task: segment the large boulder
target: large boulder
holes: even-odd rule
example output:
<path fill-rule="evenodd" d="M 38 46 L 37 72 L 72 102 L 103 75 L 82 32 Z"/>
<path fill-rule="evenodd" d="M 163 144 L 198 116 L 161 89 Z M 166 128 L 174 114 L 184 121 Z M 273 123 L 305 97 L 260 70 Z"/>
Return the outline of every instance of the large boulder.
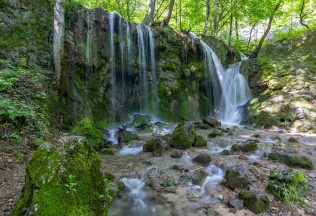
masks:
<path fill-rule="evenodd" d="M 206 153 L 202 153 L 200 154 L 194 158 L 193 157 L 193 161 L 203 166 L 208 166 L 209 164 L 212 160 L 212 158 Z"/>
<path fill-rule="evenodd" d="M 257 214 L 258 214 L 266 210 L 270 207 L 270 201 L 267 195 L 261 194 L 263 193 L 258 193 L 245 191 L 241 191 L 238 195 L 238 198 L 242 200 L 247 208 L 253 212 Z"/>
<path fill-rule="evenodd" d="M 219 127 L 221 126 L 221 122 L 216 119 L 213 117 L 207 117 L 202 119 L 203 123 L 208 125 L 212 127 Z"/>
<path fill-rule="evenodd" d="M 35 215 L 105 215 L 109 206 L 108 201 L 111 197 L 103 176 L 101 172 L 100 158 L 89 144 L 85 138 L 81 137 L 70 137 L 66 143 L 62 147 L 57 148 L 47 143 L 41 145 L 34 154 L 28 165 L 27 170 L 24 187 L 21 196 L 14 206 L 12 213 L 13 216 L 28 215 L 30 214 Z"/>
<path fill-rule="evenodd" d="M 195 129 L 194 125 L 191 124 L 186 122 L 181 122 L 183 123 L 178 124 L 171 136 L 171 147 L 175 147 L 173 148 L 184 150 L 190 148 L 194 144 L 196 136 Z"/>
<path fill-rule="evenodd" d="M 233 168 L 230 168 L 227 170 L 223 181 L 222 184 L 223 185 L 228 188 L 232 190 L 234 190 L 238 188 L 246 189 L 249 187 L 250 183 L 250 181 L 246 174 L 237 166 Z"/>

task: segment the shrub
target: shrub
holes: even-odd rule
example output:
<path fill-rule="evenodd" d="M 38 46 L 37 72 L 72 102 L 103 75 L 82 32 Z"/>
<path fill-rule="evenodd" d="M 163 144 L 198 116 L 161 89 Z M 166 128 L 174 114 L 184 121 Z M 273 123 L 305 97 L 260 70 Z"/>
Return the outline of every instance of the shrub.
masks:
<path fill-rule="evenodd" d="M 270 173 L 268 187 L 267 185 L 267 190 L 271 193 L 278 199 L 284 201 L 289 205 L 298 204 L 302 204 L 302 198 L 308 189 L 309 185 L 307 178 L 300 172 L 296 170 L 287 170 L 283 171 L 273 170 Z"/>

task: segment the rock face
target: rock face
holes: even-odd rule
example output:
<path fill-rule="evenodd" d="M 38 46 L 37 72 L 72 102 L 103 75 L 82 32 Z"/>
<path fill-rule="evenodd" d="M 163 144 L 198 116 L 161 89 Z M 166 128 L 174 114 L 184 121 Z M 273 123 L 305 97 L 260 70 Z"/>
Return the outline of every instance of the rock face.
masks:
<path fill-rule="evenodd" d="M 96 119 L 105 119 L 112 115 L 117 121 L 121 117 L 126 117 L 126 113 L 139 112 L 139 97 L 140 91 L 138 87 L 140 66 L 138 49 L 137 44 L 138 38 L 135 24 L 129 24 L 131 32 L 131 42 L 128 69 L 124 68 L 120 47 L 120 32 L 119 17 L 114 18 L 117 24 L 114 29 L 115 61 L 115 72 L 117 80 L 122 80 L 121 74 L 125 71 L 127 82 L 117 84 L 117 101 L 120 101 L 119 95 L 130 94 L 123 105 L 116 106 L 114 114 L 110 106 L 111 74 L 112 68 L 109 41 L 109 13 L 100 9 L 82 10 L 69 17 L 65 32 L 65 48 L 61 82 L 65 109 L 77 110 L 71 114 L 70 118 L 77 122 L 84 116 L 92 116 Z M 155 42 L 157 81 L 157 87 L 159 116 L 166 120 L 194 120 L 212 113 L 213 99 L 206 94 L 207 84 L 201 45 L 194 42 L 188 35 L 179 34 L 168 27 L 161 29 L 154 26 L 152 30 Z M 221 50 L 220 56 L 224 62 L 235 60 L 233 53 L 229 52 L 227 47 L 221 45 L 215 46 L 219 42 L 215 39 L 211 39 L 215 50 Z M 150 65 L 147 64 L 146 73 L 150 74 Z M 154 93 L 148 90 L 149 97 Z M 120 20 L 126 25 L 125 21 Z"/>
<path fill-rule="evenodd" d="M 81 137 L 71 137 L 68 142 L 58 149 L 50 144 L 42 144 L 34 154 L 27 168 L 25 183 L 20 199 L 16 203 L 11 215 L 26 215 L 30 214 L 39 215 L 101 215 L 107 212 L 108 203 L 106 202 L 105 197 L 108 196 L 102 174 L 100 170 L 100 159 L 91 146 L 88 144 L 86 139 Z"/>
<path fill-rule="evenodd" d="M 195 132 L 195 128 L 192 124 L 185 122 L 181 122 L 183 123 L 178 124 L 171 136 L 171 147 L 173 147 L 177 149 L 184 150 L 190 148 L 194 144 L 196 136 Z"/>

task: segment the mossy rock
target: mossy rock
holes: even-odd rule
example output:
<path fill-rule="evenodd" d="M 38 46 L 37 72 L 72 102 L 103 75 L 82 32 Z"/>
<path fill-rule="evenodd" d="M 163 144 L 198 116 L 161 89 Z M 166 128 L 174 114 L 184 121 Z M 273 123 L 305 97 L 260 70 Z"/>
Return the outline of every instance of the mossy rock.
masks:
<path fill-rule="evenodd" d="M 102 134 L 101 130 L 97 129 L 94 124 L 93 121 L 88 118 L 85 118 L 76 124 L 76 126 L 72 129 L 71 133 L 75 135 L 81 136 L 85 136 L 88 140 L 88 142 L 95 148 L 93 149 L 100 150 L 103 146 L 103 141 Z"/>
<path fill-rule="evenodd" d="M 309 187 L 309 183 L 307 178 L 305 177 L 303 173 L 296 170 L 288 169 L 290 170 L 279 171 L 281 170 L 271 170 L 270 173 L 269 178 L 269 182 L 267 187 L 267 191 L 271 193 L 278 199 L 285 202 L 290 205 L 295 204 L 300 204 L 304 201 L 302 201 L 302 197 L 304 197 Z"/>
<path fill-rule="evenodd" d="M 212 158 L 206 153 L 202 153 L 200 154 L 194 158 L 193 157 L 193 161 L 203 166 L 208 166 L 212 160 Z"/>
<path fill-rule="evenodd" d="M 203 136 L 197 135 L 194 143 L 193 146 L 198 148 L 202 148 L 207 147 L 207 142 L 205 138 Z"/>
<path fill-rule="evenodd" d="M 257 214 L 261 213 L 266 210 L 269 209 L 270 205 L 270 201 L 267 195 L 261 194 L 257 194 L 253 192 L 244 191 L 240 191 L 242 192 L 239 192 L 238 197 L 239 199 L 243 200 L 244 204 L 248 209 Z"/>
<path fill-rule="evenodd" d="M 164 146 L 163 148 L 162 140 L 160 138 L 156 138 L 156 137 L 146 142 L 146 144 L 144 144 L 143 149 L 144 152 L 153 152 L 151 153 L 155 156 L 161 156 L 163 151 Z"/>
<path fill-rule="evenodd" d="M 106 214 L 110 204 L 108 201 L 112 199 L 107 192 L 107 185 L 101 172 L 101 166 L 99 157 L 84 137 L 70 137 L 67 143 L 58 148 L 46 143 L 40 146 L 34 154 L 27 167 L 26 173 L 25 184 L 22 191 L 22 195 L 16 203 L 14 207 L 11 215 L 23 215 L 27 212 L 33 212 L 33 215 L 102 215 Z"/>
<path fill-rule="evenodd" d="M 128 131 L 124 131 L 123 134 L 123 141 L 124 143 L 128 143 L 135 140 L 139 140 L 140 138 L 138 135 L 132 132 Z"/>
<path fill-rule="evenodd" d="M 289 154 L 284 152 L 278 152 L 276 151 L 269 154 L 268 157 L 270 160 L 278 162 L 283 163 L 291 167 L 303 168 L 304 169 L 313 170 L 314 168 L 313 161 L 312 163 L 311 159 L 305 156 L 301 156 Z"/>
<path fill-rule="evenodd" d="M 171 136 L 171 147 L 173 147 L 177 149 L 184 150 L 190 148 L 194 143 L 196 136 L 195 129 L 194 125 L 192 125 L 186 122 L 181 122 L 183 123 L 178 124 Z"/>
<path fill-rule="evenodd" d="M 133 123 L 132 122 L 133 127 L 143 129 L 150 126 L 151 124 L 150 116 L 144 115 L 135 115 L 135 117 Z"/>
<path fill-rule="evenodd" d="M 193 184 L 197 185 L 203 183 L 203 180 L 207 177 L 207 173 L 202 169 L 201 169 L 194 171 L 191 178 Z"/>
<path fill-rule="evenodd" d="M 254 125 L 254 126 L 258 127 L 262 127 L 266 129 L 270 128 L 273 126 L 278 126 L 279 124 L 279 122 L 269 113 L 265 111 L 262 111 L 262 112 L 254 114 L 251 114 L 248 118 L 247 122 Z"/>
<path fill-rule="evenodd" d="M 219 129 L 215 129 L 211 131 L 208 135 L 209 138 L 214 138 L 219 136 L 223 136 L 223 131 Z"/>
<path fill-rule="evenodd" d="M 246 144 L 242 145 L 236 144 L 232 146 L 231 151 L 234 152 L 239 152 L 239 151 L 247 153 L 254 152 L 258 149 L 257 141 L 255 140 L 248 140 Z"/>
<path fill-rule="evenodd" d="M 238 188 L 246 189 L 249 187 L 250 183 L 250 181 L 248 177 L 236 169 L 229 168 L 226 172 L 222 185 L 232 190 L 234 190 Z"/>
<path fill-rule="evenodd" d="M 288 141 L 291 143 L 298 143 L 298 140 L 297 139 L 293 137 L 289 137 Z"/>

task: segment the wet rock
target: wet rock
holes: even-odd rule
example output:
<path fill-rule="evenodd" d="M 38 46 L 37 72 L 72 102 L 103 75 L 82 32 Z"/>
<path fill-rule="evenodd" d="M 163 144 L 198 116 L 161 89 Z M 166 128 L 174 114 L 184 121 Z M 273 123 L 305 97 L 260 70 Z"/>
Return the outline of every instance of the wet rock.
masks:
<path fill-rule="evenodd" d="M 192 175 L 191 179 L 193 184 L 197 185 L 203 183 L 203 180 L 206 178 L 207 174 L 203 169 L 198 169 L 200 170 L 195 170 L 192 174 Z"/>
<path fill-rule="evenodd" d="M 227 206 L 231 208 L 233 208 L 237 210 L 240 210 L 244 208 L 244 205 L 242 200 L 238 199 L 234 198 L 236 199 L 229 200 L 227 203 Z"/>
<path fill-rule="evenodd" d="M 11 215 L 23 215 L 29 211 L 36 211 L 37 215 L 76 215 L 80 209 L 81 215 L 101 215 L 105 214 L 108 207 L 103 204 L 108 202 L 104 198 L 113 196 L 107 193 L 107 186 L 103 179 L 104 177 L 101 172 L 100 158 L 84 137 L 70 137 L 64 145 L 58 148 L 46 143 L 40 146 L 34 154 L 28 165 L 25 183 L 20 199 L 16 203 Z M 67 208 L 60 208 L 63 206 L 67 206 Z"/>
<path fill-rule="evenodd" d="M 170 156 L 173 158 L 181 158 L 183 154 L 183 152 L 179 150 L 175 149 L 174 149 L 170 152 Z"/>
<path fill-rule="evenodd" d="M 151 126 L 151 117 L 148 115 L 142 115 L 139 114 L 135 115 L 132 125 L 136 128 L 143 129 L 147 127 Z"/>
<path fill-rule="evenodd" d="M 257 214 L 258 214 L 266 210 L 270 207 L 270 201 L 267 195 L 266 195 L 259 193 L 243 191 L 241 191 L 240 193 L 239 191 L 238 198 L 242 200 L 243 200 L 244 205 L 251 211 Z"/>
<path fill-rule="evenodd" d="M 123 141 L 124 143 L 128 143 L 135 140 L 139 140 L 140 138 L 137 134 L 130 131 L 124 131 L 123 134 Z"/>
<path fill-rule="evenodd" d="M 249 179 L 243 172 L 240 168 L 236 166 L 237 167 L 231 168 L 230 168 L 227 170 L 223 181 L 222 184 L 223 185 L 228 188 L 232 190 L 234 190 L 238 188 L 246 189 L 248 188 L 250 184 L 250 180 Z"/>
<path fill-rule="evenodd" d="M 153 156 L 161 156 L 163 151 L 163 150 L 167 149 L 167 145 L 168 146 L 165 141 L 160 138 L 156 137 L 155 137 L 151 139 L 144 144 L 143 149 L 144 152 L 152 152 Z"/>
<path fill-rule="evenodd" d="M 153 167 L 148 171 L 146 176 L 145 179 L 146 185 L 151 187 L 155 190 L 159 192 L 164 191 L 162 192 L 166 192 L 175 193 L 176 191 L 177 185 L 177 181 L 171 176 L 167 176 L 165 172 L 161 169 L 157 167 Z"/>
<path fill-rule="evenodd" d="M 221 122 L 216 119 L 213 117 L 207 117 L 202 119 L 203 123 L 209 125 L 214 128 L 216 127 L 220 127 L 221 126 Z"/>
<path fill-rule="evenodd" d="M 223 150 L 220 154 L 221 155 L 230 155 L 232 153 L 228 150 L 227 149 Z"/>
<path fill-rule="evenodd" d="M 207 130 L 211 128 L 211 126 L 202 122 L 195 122 L 194 124 L 196 128 L 204 130 Z"/>
<path fill-rule="evenodd" d="M 211 157 L 207 154 L 205 153 L 203 153 L 199 155 L 194 158 L 193 157 L 193 161 L 203 166 L 208 166 L 211 161 L 212 161 Z"/>
<path fill-rule="evenodd" d="M 274 151 L 268 155 L 269 156 L 267 157 L 273 161 L 283 163 L 291 167 L 295 167 L 302 168 L 310 170 L 313 170 L 314 168 L 313 161 L 312 163 L 311 159 L 305 156 L 302 156 L 290 154 L 286 153 L 287 152 Z"/>
<path fill-rule="evenodd" d="M 223 134 L 223 131 L 220 129 L 215 129 L 211 131 L 208 135 L 209 138 L 214 138 L 220 136 L 224 135 Z"/>
<path fill-rule="evenodd" d="M 194 143 L 196 135 L 195 132 L 195 127 L 189 123 L 185 122 L 181 122 L 183 123 L 178 124 L 171 136 L 171 147 L 175 147 L 173 148 L 184 150 L 190 148 Z"/>
<path fill-rule="evenodd" d="M 203 136 L 197 135 L 194 143 L 193 146 L 199 148 L 207 147 L 207 142 L 205 138 Z"/>
<path fill-rule="evenodd" d="M 258 148 L 257 142 L 259 141 L 253 140 L 249 140 L 245 143 L 247 144 L 242 145 L 236 144 L 232 146 L 231 151 L 234 152 L 246 152 L 244 153 L 255 152 Z"/>

